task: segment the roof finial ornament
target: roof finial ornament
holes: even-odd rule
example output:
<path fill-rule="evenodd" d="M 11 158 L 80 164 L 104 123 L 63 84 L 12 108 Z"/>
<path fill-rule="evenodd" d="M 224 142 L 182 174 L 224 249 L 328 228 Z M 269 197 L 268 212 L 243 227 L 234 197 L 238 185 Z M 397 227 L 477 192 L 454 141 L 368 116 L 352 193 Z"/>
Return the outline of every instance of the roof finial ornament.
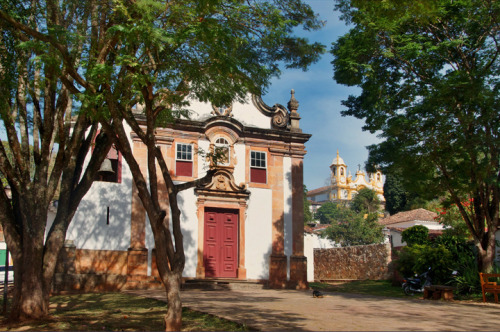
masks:
<path fill-rule="evenodd" d="M 293 88 L 291 91 L 291 96 L 290 100 L 287 105 L 290 112 L 298 110 L 299 104 L 299 103 L 295 98 L 294 93 L 295 95 L 295 91 Z"/>
<path fill-rule="evenodd" d="M 302 132 L 302 131 L 299 126 L 300 115 L 297 111 L 299 104 L 294 95 L 296 90 L 292 89 L 291 92 L 291 97 L 289 102 L 288 103 L 288 107 L 290 114 L 290 122 L 291 126 L 290 131 L 293 132 Z"/>

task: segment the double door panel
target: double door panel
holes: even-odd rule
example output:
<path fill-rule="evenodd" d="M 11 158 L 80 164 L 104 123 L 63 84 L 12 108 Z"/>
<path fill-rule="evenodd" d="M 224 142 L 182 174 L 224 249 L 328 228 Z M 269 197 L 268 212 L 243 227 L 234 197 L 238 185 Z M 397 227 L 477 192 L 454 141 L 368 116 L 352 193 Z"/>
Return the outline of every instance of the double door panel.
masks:
<path fill-rule="evenodd" d="M 204 264 L 206 277 L 223 278 L 237 278 L 238 254 L 238 214 L 236 210 L 216 209 L 205 209 L 204 249 Z"/>

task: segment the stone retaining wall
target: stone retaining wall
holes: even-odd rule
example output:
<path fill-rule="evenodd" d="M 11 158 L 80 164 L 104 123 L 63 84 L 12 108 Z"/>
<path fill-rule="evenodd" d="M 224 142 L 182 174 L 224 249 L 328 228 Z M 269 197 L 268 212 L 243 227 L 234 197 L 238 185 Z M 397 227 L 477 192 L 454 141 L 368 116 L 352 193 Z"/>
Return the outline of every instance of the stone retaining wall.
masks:
<path fill-rule="evenodd" d="M 391 249 L 390 244 L 372 244 L 374 245 L 353 246 L 349 247 L 322 249 L 314 249 L 314 280 L 364 280 L 368 279 L 373 280 L 386 280 L 391 279 L 391 270 L 390 266 L 391 260 Z"/>
<path fill-rule="evenodd" d="M 148 277 L 147 272 L 147 268 L 148 254 L 147 249 L 129 249 L 128 251 L 110 250 L 98 250 L 78 249 L 70 243 L 65 245 L 62 249 L 59 256 L 52 287 L 52 292 L 57 293 L 68 291 L 81 291 L 85 292 L 106 291 L 115 291 L 123 289 L 161 289 L 163 286 L 158 276 L 155 255 L 153 255 L 153 261 L 154 273 Z"/>

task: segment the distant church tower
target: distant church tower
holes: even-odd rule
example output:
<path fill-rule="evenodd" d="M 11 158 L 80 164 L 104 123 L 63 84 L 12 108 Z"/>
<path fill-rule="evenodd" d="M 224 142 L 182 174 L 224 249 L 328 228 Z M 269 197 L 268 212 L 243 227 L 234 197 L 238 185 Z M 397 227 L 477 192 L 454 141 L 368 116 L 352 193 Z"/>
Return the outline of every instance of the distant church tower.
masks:
<path fill-rule="evenodd" d="M 385 204 L 385 199 L 383 195 L 383 176 L 381 172 L 377 170 L 375 173 L 370 173 L 367 181 L 365 173 L 359 167 L 356 173 L 356 177 L 354 181 L 349 171 L 348 174 L 347 166 L 343 159 L 339 156 L 339 152 L 337 149 L 337 154 L 330 166 L 331 173 L 329 185 L 308 191 L 307 197 L 311 202 L 311 208 L 314 213 L 320 206 L 326 202 L 330 201 L 335 202 L 348 202 L 354 198 L 358 191 L 364 188 L 368 188 L 376 191 L 378 197 L 383 204 Z"/>
<path fill-rule="evenodd" d="M 351 201 L 360 189 L 368 188 L 376 191 L 380 200 L 385 203 L 385 199 L 383 195 L 383 179 L 381 171 L 377 171 L 374 173 L 369 174 L 369 180 L 367 182 L 365 173 L 359 168 L 356 173 L 356 177 L 353 181 L 350 171 L 347 175 L 347 166 L 337 150 L 337 154 L 330 165 L 331 173 L 330 195 L 329 200 L 332 201 Z"/>

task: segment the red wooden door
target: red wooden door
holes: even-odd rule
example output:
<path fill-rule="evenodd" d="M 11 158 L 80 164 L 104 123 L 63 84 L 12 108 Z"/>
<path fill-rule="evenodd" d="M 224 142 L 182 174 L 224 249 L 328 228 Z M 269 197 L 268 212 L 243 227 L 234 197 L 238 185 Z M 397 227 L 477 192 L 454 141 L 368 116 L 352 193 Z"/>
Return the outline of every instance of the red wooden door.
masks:
<path fill-rule="evenodd" d="M 232 278 L 237 277 L 238 253 L 238 214 L 236 210 L 214 209 L 205 209 L 205 216 L 204 243 L 204 257 L 205 277 Z"/>

